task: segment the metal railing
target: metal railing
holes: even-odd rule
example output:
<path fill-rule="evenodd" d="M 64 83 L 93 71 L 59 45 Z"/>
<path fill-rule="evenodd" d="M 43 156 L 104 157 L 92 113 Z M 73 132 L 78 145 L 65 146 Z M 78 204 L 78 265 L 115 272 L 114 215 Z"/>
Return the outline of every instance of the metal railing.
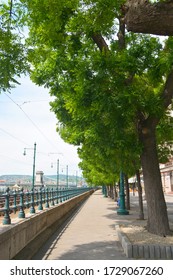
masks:
<path fill-rule="evenodd" d="M 51 206 L 58 205 L 58 204 L 68 200 L 73 197 L 77 196 L 92 189 L 90 188 L 66 188 L 58 187 L 54 188 L 42 187 L 38 189 L 31 189 L 31 191 L 25 190 L 22 187 L 20 191 L 11 191 L 8 187 L 5 192 L 5 193 L 0 195 L 0 214 L 3 215 L 3 219 L 2 223 L 5 225 L 11 224 L 10 214 L 19 211 L 18 218 L 25 218 L 25 209 L 30 209 L 30 214 L 34 214 L 36 210 L 35 208 L 37 207 L 37 210 L 41 210 L 49 208 Z"/>

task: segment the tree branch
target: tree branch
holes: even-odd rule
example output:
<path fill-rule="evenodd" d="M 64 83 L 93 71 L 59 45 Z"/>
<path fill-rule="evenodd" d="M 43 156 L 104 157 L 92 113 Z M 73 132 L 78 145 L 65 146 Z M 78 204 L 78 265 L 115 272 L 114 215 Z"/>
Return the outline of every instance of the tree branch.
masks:
<path fill-rule="evenodd" d="M 91 35 L 91 37 L 96 44 L 102 53 L 104 50 L 105 52 L 109 51 L 109 48 L 105 40 L 102 36 L 102 35 L 98 33 L 95 33 Z"/>
<path fill-rule="evenodd" d="M 119 18 L 119 31 L 117 35 L 118 39 L 119 48 L 120 50 L 125 49 L 125 26 L 124 18 L 120 17 L 122 18 Z"/>
<path fill-rule="evenodd" d="M 170 104 L 172 103 L 173 93 L 173 69 L 172 69 L 167 78 L 164 89 L 162 95 L 164 108 L 167 109 Z"/>
<path fill-rule="evenodd" d="M 12 14 L 13 6 L 13 0 L 11 0 L 10 5 L 10 20 L 12 18 Z"/>

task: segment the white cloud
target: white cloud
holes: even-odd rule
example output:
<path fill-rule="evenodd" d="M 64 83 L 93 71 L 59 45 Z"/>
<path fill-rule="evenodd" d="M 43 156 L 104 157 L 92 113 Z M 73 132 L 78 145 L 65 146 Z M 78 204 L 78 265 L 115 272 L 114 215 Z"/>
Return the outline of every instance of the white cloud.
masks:
<path fill-rule="evenodd" d="M 1 162 L 0 167 L 0 175 L 7 174 L 32 174 L 33 152 L 34 143 L 36 142 L 37 146 L 36 163 L 36 170 L 41 170 L 46 174 L 56 174 L 56 165 L 52 170 L 51 166 L 51 162 L 55 162 L 59 157 L 60 163 L 60 168 L 65 170 L 66 166 L 69 165 L 69 174 L 75 174 L 75 172 L 78 168 L 79 159 L 77 155 L 77 148 L 66 143 L 62 140 L 56 131 L 56 126 L 57 120 L 54 113 L 50 112 L 50 107 L 49 102 L 52 100 L 46 88 L 38 87 L 31 82 L 28 77 L 26 77 L 21 79 L 21 85 L 12 90 L 10 94 L 0 94 L 0 110 L 1 114 L 0 123 L 0 158 Z M 31 150 L 27 150 L 27 154 L 24 158 L 23 153 L 25 147 L 31 148 Z M 63 156 L 59 154 L 63 152 Z"/>

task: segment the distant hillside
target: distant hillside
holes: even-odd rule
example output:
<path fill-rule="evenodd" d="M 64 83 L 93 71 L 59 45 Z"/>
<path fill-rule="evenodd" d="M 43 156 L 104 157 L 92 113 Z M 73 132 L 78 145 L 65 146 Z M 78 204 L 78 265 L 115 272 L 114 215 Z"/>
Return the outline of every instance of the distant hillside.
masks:
<path fill-rule="evenodd" d="M 17 181 L 21 181 L 30 182 L 32 180 L 32 176 L 28 175 L 19 175 L 15 174 L 17 175 L 1 175 L 0 177 L 0 181 L 12 182 L 16 183 Z"/>
<path fill-rule="evenodd" d="M 27 183 L 32 182 L 32 176 L 30 175 L 20 175 L 14 174 L 16 175 L 12 175 L 8 174 L 10 175 L 0 175 L 0 181 L 4 181 L 8 183 L 15 183 L 13 184 L 20 182 Z M 55 182 L 57 179 L 57 175 L 44 175 L 44 183 L 52 181 Z M 76 176 L 70 175 L 68 177 L 68 181 L 71 182 L 75 183 L 76 181 Z M 66 181 L 66 175 L 60 174 L 59 176 L 59 180 L 62 181 Z M 81 181 L 82 178 L 81 177 L 77 177 L 78 182 Z"/>

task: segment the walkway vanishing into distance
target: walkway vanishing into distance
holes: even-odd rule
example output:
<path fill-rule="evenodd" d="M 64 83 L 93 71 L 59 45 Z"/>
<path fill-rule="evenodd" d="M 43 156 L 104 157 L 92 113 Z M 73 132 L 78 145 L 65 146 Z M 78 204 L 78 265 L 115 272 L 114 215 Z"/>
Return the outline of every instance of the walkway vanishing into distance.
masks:
<path fill-rule="evenodd" d="M 115 202 L 110 198 L 103 197 L 101 190 L 98 190 L 89 197 L 76 212 L 73 217 L 69 218 L 63 226 L 56 232 L 51 237 L 32 259 L 39 260 L 43 259 L 44 260 L 113 260 L 117 259 L 120 260 L 127 259 L 119 241 L 115 230 L 116 206 Z"/>

